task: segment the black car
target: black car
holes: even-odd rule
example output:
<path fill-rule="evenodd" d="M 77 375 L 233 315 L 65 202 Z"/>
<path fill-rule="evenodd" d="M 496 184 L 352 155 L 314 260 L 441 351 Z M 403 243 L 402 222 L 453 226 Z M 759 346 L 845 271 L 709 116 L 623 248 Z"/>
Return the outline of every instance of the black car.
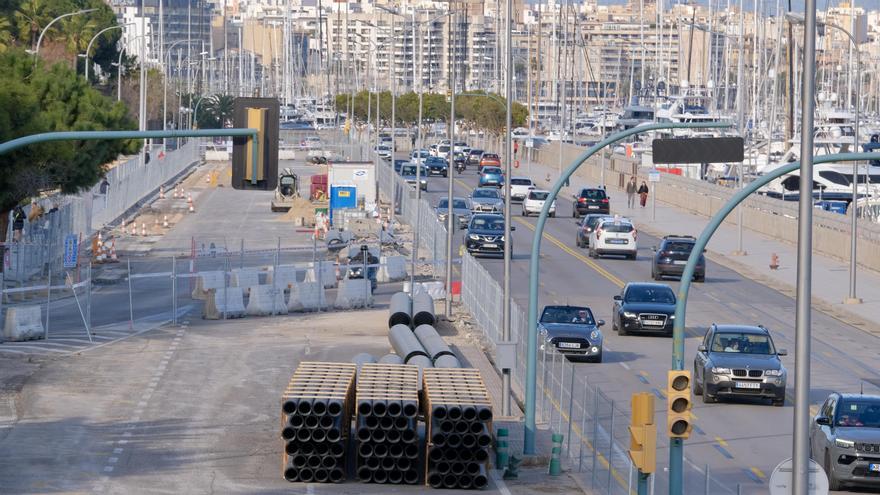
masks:
<path fill-rule="evenodd" d="M 572 216 L 576 218 L 589 213 L 599 213 L 610 214 L 610 198 L 604 189 L 600 188 L 583 188 L 578 194 L 574 195 L 574 200 Z"/>
<path fill-rule="evenodd" d="M 471 219 L 464 240 L 467 251 L 473 255 L 489 255 L 504 256 L 504 219 L 503 215 L 497 214 L 474 214 Z M 510 230 L 515 231 L 515 226 L 511 225 Z"/>
<path fill-rule="evenodd" d="M 448 173 L 448 163 L 445 158 L 435 157 L 430 157 L 425 160 L 424 164 L 426 165 L 429 175 L 439 175 L 443 177 L 447 177 Z"/>
<path fill-rule="evenodd" d="M 599 328 L 605 324 L 603 320 L 596 321 L 590 308 L 575 306 L 555 306 L 545 306 L 538 324 L 538 329 L 545 346 L 552 346 L 571 361 L 589 361 L 598 363 L 602 361 L 602 351 L 603 337 Z"/>
<path fill-rule="evenodd" d="M 474 148 L 469 151 L 467 159 L 467 163 L 470 165 L 478 165 L 483 154 L 484 150 Z"/>
<path fill-rule="evenodd" d="M 394 159 L 393 162 L 394 171 L 397 173 L 400 173 L 401 167 L 404 165 L 409 163 L 409 160 L 403 159 Z"/>
<path fill-rule="evenodd" d="M 774 406 L 780 407 L 784 405 L 787 373 L 779 358 L 787 354 L 786 350 L 776 349 L 768 330 L 762 326 L 730 325 L 719 325 L 713 324 L 708 330 L 695 356 L 693 386 L 695 395 L 702 395 L 704 403 L 712 403 L 719 397 L 747 397 L 771 399 Z"/>
<path fill-rule="evenodd" d="M 628 283 L 619 294 L 614 296 L 612 328 L 622 336 L 635 332 L 654 333 L 664 334 L 668 336 L 672 335 L 676 302 L 676 297 L 669 285 L 653 283 Z"/>
<path fill-rule="evenodd" d="M 694 236 L 669 235 L 664 237 L 659 246 L 653 246 L 654 255 L 652 262 L 652 279 L 660 280 L 665 276 L 674 276 L 680 278 L 696 241 Z M 694 280 L 698 282 L 704 282 L 706 269 L 705 258 L 700 254 L 694 274 Z"/>
<path fill-rule="evenodd" d="M 576 236 L 576 243 L 578 247 L 583 248 L 589 247 L 590 235 L 597 226 L 600 220 L 612 217 L 606 214 L 586 214 L 578 224 L 578 228 Z"/>

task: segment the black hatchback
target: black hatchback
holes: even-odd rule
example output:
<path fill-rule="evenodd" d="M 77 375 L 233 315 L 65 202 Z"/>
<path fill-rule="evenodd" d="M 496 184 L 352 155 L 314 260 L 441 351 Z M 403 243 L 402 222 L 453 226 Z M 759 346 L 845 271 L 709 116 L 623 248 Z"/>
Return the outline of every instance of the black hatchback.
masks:
<path fill-rule="evenodd" d="M 583 188 L 578 194 L 574 195 L 574 201 L 572 215 L 575 219 L 583 215 L 590 213 L 599 213 L 610 214 L 610 199 L 605 190 L 601 188 Z"/>
<path fill-rule="evenodd" d="M 661 241 L 660 246 L 653 247 L 654 254 L 652 262 L 652 279 L 660 280 L 665 276 L 674 276 L 680 278 L 696 242 L 695 236 L 667 235 Z M 704 255 L 700 254 L 694 274 L 694 282 L 705 282 L 706 266 Z"/>

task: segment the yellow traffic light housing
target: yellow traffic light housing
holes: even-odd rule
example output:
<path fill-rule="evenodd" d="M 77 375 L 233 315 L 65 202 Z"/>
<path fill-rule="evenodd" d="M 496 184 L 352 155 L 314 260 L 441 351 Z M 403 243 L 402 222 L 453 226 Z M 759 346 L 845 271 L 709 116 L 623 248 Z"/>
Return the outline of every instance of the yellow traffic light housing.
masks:
<path fill-rule="evenodd" d="M 689 438 L 692 427 L 692 419 L 690 411 L 692 407 L 691 384 L 692 377 L 690 371 L 682 370 L 670 370 L 668 373 L 667 396 L 667 433 L 670 438 L 678 438 L 685 439 Z"/>
<path fill-rule="evenodd" d="M 656 426 L 654 422 L 654 396 L 649 393 L 643 392 L 633 394 L 631 401 L 631 424 L 628 428 L 630 432 L 630 448 L 628 453 L 634 464 L 641 473 L 654 473 L 656 466 Z"/>

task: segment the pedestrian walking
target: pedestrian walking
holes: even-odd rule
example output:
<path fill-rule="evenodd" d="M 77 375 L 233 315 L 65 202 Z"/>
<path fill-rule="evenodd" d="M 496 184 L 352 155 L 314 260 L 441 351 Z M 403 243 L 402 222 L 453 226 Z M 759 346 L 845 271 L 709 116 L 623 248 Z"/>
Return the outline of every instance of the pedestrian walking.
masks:
<path fill-rule="evenodd" d="M 416 141 L 417 138 L 415 133 L 414 132 L 411 136 L 411 148 L 414 149 L 415 149 Z"/>
<path fill-rule="evenodd" d="M 637 187 L 636 180 L 635 176 L 632 176 L 626 186 L 627 202 L 628 208 L 631 209 L 635 206 L 635 195 L 637 191 Z"/>
<path fill-rule="evenodd" d="M 21 241 L 23 232 L 26 215 L 21 205 L 17 205 L 14 209 L 13 214 L 13 239 L 16 243 Z"/>
<path fill-rule="evenodd" d="M 643 209 L 645 207 L 649 191 L 648 187 L 645 181 L 643 181 L 638 189 L 638 192 L 640 200 L 640 205 Z"/>

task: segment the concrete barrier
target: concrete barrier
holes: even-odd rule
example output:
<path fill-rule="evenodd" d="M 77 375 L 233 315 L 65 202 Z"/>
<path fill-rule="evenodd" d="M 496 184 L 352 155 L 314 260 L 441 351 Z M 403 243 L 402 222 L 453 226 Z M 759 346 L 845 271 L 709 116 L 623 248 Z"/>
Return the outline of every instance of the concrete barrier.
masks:
<path fill-rule="evenodd" d="M 407 276 L 406 261 L 405 257 L 401 256 L 381 256 L 380 261 L 381 266 L 377 275 L 378 282 L 393 282 L 405 280 Z"/>
<path fill-rule="evenodd" d="M 236 268 L 231 271 L 230 286 L 243 288 L 246 292 L 251 287 L 260 285 L 260 270 L 249 268 Z"/>
<path fill-rule="evenodd" d="M 230 161 L 230 155 L 227 151 L 215 150 L 205 150 L 205 161 Z"/>
<path fill-rule="evenodd" d="M 332 261 L 318 261 L 318 265 L 320 272 L 320 282 L 323 284 L 324 288 L 333 288 L 337 286 L 338 280 L 337 282 L 336 267 Z M 315 265 L 310 262 L 310 267 L 306 275 L 305 280 L 309 282 L 319 282 L 317 274 L 315 270 Z"/>
<path fill-rule="evenodd" d="M 208 295 L 207 292 L 213 289 L 220 289 L 224 287 L 226 283 L 225 278 L 225 273 L 222 271 L 207 271 L 199 273 L 196 279 L 196 285 L 192 293 L 192 299 L 207 300 Z"/>
<path fill-rule="evenodd" d="M 246 310 L 246 314 L 254 316 L 265 316 L 277 314 L 288 314 L 288 307 L 284 299 L 284 292 L 283 288 L 276 288 L 270 285 L 257 285 L 249 287 L 249 298 Z"/>
<path fill-rule="evenodd" d="M 278 149 L 278 160 L 296 160 L 296 154 L 295 150 L 289 149 Z"/>
<path fill-rule="evenodd" d="M 45 330 L 43 326 L 40 305 L 33 305 L 31 306 L 17 306 L 8 308 L 6 314 L 5 322 L 3 330 L 3 340 L 12 342 L 45 339 Z"/>
<path fill-rule="evenodd" d="M 288 303 L 288 310 L 292 312 L 315 311 L 327 307 L 324 289 L 316 282 L 299 282 L 292 286 Z"/>
<path fill-rule="evenodd" d="M 429 282 L 417 282 L 415 285 L 415 294 L 422 292 L 428 293 L 434 300 L 445 299 L 445 289 L 444 282 L 440 281 L 431 281 Z M 410 293 L 409 281 L 408 280 L 404 282 L 403 289 L 404 292 Z"/>
<path fill-rule="evenodd" d="M 288 289 L 294 284 L 300 281 L 298 278 L 298 271 L 296 267 L 292 265 L 279 265 L 276 271 L 276 267 L 269 267 L 267 274 L 267 285 L 274 286 L 284 289 Z"/>
<path fill-rule="evenodd" d="M 334 306 L 338 309 L 350 309 L 366 307 L 371 307 L 373 304 L 373 298 L 369 279 L 345 279 L 340 282 L 336 300 Z"/>
<path fill-rule="evenodd" d="M 243 299 L 243 289 L 240 287 L 226 287 L 228 288 L 210 289 L 206 294 L 206 300 L 203 311 L 203 318 L 212 320 L 217 319 L 222 319 L 225 312 L 227 318 L 233 318 L 244 317 L 246 312 Z"/>

